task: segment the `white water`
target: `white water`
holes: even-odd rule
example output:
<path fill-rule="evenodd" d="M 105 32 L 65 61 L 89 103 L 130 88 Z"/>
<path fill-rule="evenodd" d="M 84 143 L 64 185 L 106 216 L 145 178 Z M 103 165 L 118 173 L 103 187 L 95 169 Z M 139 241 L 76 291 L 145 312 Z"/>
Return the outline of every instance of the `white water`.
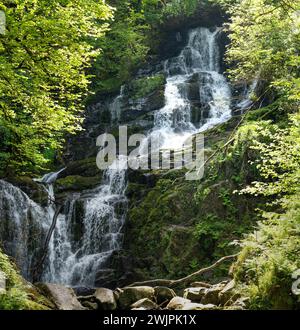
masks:
<path fill-rule="evenodd" d="M 121 230 L 125 220 L 126 199 L 125 195 L 126 185 L 125 172 L 126 164 L 126 159 L 121 158 L 118 164 L 121 165 L 118 170 L 112 169 L 114 164 L 105 172 L 103 182 L 100 186 L 93 190 L 85 192 L 81 194 L 76 194 L 69 198 L 65 212 L 65 215 L 60 214 L 57 220 L 57 225 L 50 243 L 49 252 L 49 265 L 44 279 L 47 281 L 72 285 L 94 285 L 96 277 L 98 271 L 106 267 L 111 254 L 121 248 L 122 240 L 122 235 Z M 74 224 L 74 219 L 76 211 L 75 205 L 79 202 L 83 204 L 83 214 L 80 218 L 81 223 Z M 74 242 L 72 235 L 76 225 L 80 225 L 82 236 L 79 241 Z"/>
<path fill-rule="evenodd" d="M 50 225 L 51 221 L 48 211 L 33 201 L 20 189 L 7 182 L 0 180 L 0 242 L 3 242 L 3 246 L 6 253 L 13 257 L 20 269 L 23 276 L 31 280 L 32 272 L 32 268 L 35 264 L 35 257 L 37 257 L 39 250 L 43 245 L 46 233 Z"/>
<path fill-rule="evenodd" d="M 96 189 L 69 196 L 62 213 L 58 216 L 57 224 L 51 239 L 43 280 L 70 285 L 94 285 L 99 270 L 104 270 L 109 267 L 109 260 L 113 252 L 119 250 L 122 245 L 122 229 L 124 224 L 126 212 L 126 159 L 120 159 L 121 168 L 114 169 L 114 164 L 105 172 L 103 180 Z M 182 144 L 191 134 L 208 129 L 213 126 L 228 120 L 231 116 L 231 94 L 229 86 L 224 76 L 220 73 L 219 60 L 219 52 L 216 39 L 220 29 L 211 30 L 204 28 L 190 30 L 188 43 L 179 56 L 165 62 L 165 71 L 167 75 L 167 83 L 165 89 L 165 106 L 156 112 L 153 128 L 148 137 L 156 139 L 159 143 L 160 148 L 173 149 L 181 148 Z M 6 234 L 8 248 L 12 251 L 11 255 L 15 256 L 24 273 L 28 274 L 32 257 L 30 245 L 30 240 L 36 239 L 36 245 L 43 246 L 45 234 L 49 228 L 55 211 L 54 200 L 53 184 L 62 170 L 56 173 L 51 173 L 43 177 L 41 181 L 45 184 L 49 194 L 50 203 L 46 209 L 41 208 L 18 189 L 0 180 L 0 187 L 5 192 L 0 198 L 0 212 L 3 217 L 9 219 L 9 232 L 12 238 Z M 191 123 L 191 103 L 188 96 L 188 88 L 190 79 L 196 75 L 201 103 L 208 105 L 209 111 L 208 118 L 198 123 Z M 113 120 L 119 119 L 122 109 L 123 89 L 121 94 L 111 106 Z M 37 229 L 37 237 L 32 236 L 32 218 Z"/>
<path fill-rule="evenodd" d="M 202 132 L 212 127 L 228 120 L 231 116 L 231 91 L 228 83 L 226 79 L 220 72 L 220 56 L 216 38 L 221 29 L 217 28 L 213 31 L 206 28 L 198 28 L 190 31 L 187 45 L 182 51 L 178 57 L 170 59 L 165 63 L 165 71 L 167 75 L 167 83 L 165 89 L 165 106 L 155 113 L 154 126 L 149 136 L 152 141 L 157 141 L 161 149 L 171 149 L 175 150 L 181 148 L 185 140 L 190 136 L 198 132 Z M 191 104 L 188 97 L 188 84 L 191 78 L 198 75 L 199 94 L 202 103 L 209 105 L 209 115 L 207 119 L 195 125 L 191 122 Z"/>

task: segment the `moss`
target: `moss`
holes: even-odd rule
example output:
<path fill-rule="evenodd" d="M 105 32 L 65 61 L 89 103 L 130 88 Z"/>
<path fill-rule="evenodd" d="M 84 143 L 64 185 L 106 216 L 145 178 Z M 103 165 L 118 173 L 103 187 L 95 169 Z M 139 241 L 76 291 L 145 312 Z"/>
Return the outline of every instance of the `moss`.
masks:
<path fill-rule="evenodd" d="M 156 91 L 161 90 L 163 91 L 164 86 L 166 81 L 165 76 L 162 74 L 157 74 L 152 76 L 140 78 L 132 82 L 130 94 L 134 100 L 135 99 L 143 98 Z"/>
<path fill-rule="evenodd" d="M 0 270 L 5 274 L 6 278 L 6 292 L 0 295 L 0 309 L 4 310 L 11 309 L 18 310 L 22 309 L 31 310 L 44 310 L 53 307 L 51 303 L 44 297 L 39 294 L 33 287 L 27 284 L 24 279 L 20 276 L 15 267 L 6 255 L 0 250 Z"/>
<path fill-rule="evenodd" d="M 87 189 L 91 189 L 95 187 L 101 183 L 101 179 L 98 176 L 94 177 L 85 177 L 77 175 L 72 175 L 64 178 L 58 179 L 55 184 L 55 190 L 58 194 L 59 193 L 63 191 L 81 191 Z"/>

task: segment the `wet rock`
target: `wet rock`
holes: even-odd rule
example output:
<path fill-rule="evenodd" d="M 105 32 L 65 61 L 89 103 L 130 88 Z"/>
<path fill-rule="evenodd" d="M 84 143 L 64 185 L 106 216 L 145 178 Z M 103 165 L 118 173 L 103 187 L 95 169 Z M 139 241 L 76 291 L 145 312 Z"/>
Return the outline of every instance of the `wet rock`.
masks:
<path fill-rule="evenodd" d="M 154 288 L 155 292 L 155 295 L 156 301 L 159 305 L 167 301 L 168 303 L 172 298 L 176 297 L 176 296 L 175 292 L 171 289 L 167 287 L 158 286 Z"/>
<path fill-rule="evenodd" d="M 41 206 L 46 206 L 48 203 L 48 193 L 43 185 L 36 182 L 32 179 L 29 177 L 23 176 L 19 176 L 21 177 L 10 177 L 5 180 L 19 188 L 28 195 L 31 199 L 37 203 L 43 205 Z"/>
<path fill-rule="evenodd" d="M 213 310 L 217 308 L 215 305 L 211 304 L 207 304 L 191 303 L 185 303 L 181 309 L 182 310 Z"/>
<path fill-rule="evenodd" d="M 6 276 L 1 270 L 0 272 L 0 295 L 5 293 L 6 291 Z"/>
<path fill-rule="evenodd" d="M 208 288 L 200 287 L 197 287 L 193 288 L 188 288 L 184 290 L 184 298 L 189 299 L 194 302 L 201 302 L 202 298 L 205 296 L 207 289 Z"/>
<path fill-rule="evenodd" d="M 103 288 L 97 288 L 94 294 L 94 295 L 99 306 L 99 309 L 104 310 L 114 310 L 117 308 L 117 304 L 115 299 L 113 291 L 109 289 Z"/>
<path fill-rule="evenodd" d="M 37 283 L 36 285 L 47 298 L 54 303 L 56 307 L 60 310 L 82 310 L 86 309 L 80 303 L 76 297 L 75 293 L 74 293 L 73 289 L 66 287 L 62 285 L 46 283 Z"/>
<path fill-rule="evenodd" d="M 117 290 L 118 298 L 118 303 L 121 309 L 126 309 L 132 305 L 134 303 L 140 300 L 140 299 L 147 298 L 151 300 L 154 300 L 154 292 L 155 294 L 154 288 L 146 286 L 141 286 L 137 287 L 127 287 Z"/>
<path fill-rule="evenodd" d="M 219 300 L 221 305 L 225 305 L 226 303 L 232 296 L 234 294 L 235 282 L 236 281 L 232 280 L 230 282 L 226 284 L 224 288 L 219 292 Z"/>
<path fill-rule="evenodd" d="M 172 298 L 170 302 L 169 303 L 166 308 L 170 310 L 179 310 L 183 308 L 186 304 L 190 303 L 192 302 L 188 299 L 187 299 L 180 297 L 177 296 L 177 297 Z"/>
<path fill-rule="evenodd" d="M 158 308 L 158 305 L 149 299 L 147 298 L 143 298 L 145 299 L 141 299 L 130 306 L 132 308 L 130 309 L 139 310 L 154 310 Z"/>

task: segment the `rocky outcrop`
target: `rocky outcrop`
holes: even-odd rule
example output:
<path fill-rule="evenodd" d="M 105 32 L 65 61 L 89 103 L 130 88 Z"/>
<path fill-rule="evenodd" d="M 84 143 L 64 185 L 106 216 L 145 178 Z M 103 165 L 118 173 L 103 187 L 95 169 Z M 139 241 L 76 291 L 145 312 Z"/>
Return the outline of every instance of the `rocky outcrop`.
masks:
<path fill-rule="evenodd" d="M 62 285 L 46 283 L 37 283 L 36 286 L 48 299 L 54 303 L 57 309 L 62 310 L 84 310 L 85 308 L 81 305 L 76 296 L 73 290 L 73 289 L 66 287 Z"/>

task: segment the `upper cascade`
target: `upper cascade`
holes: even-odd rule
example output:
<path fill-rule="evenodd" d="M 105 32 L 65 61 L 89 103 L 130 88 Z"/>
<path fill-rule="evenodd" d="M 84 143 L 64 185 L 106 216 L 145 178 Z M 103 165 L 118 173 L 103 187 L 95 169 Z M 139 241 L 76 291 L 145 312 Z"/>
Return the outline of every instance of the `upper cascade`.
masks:
<path fill-rule="evenodd" d="M 155 113 L 154 126 L 150 134 L 152 139 L 156 139 L 159 143 L 161 148 L 172 149 L 181 148 L 185 140 L 192 134 L 206 130 L 216 125 L 226 121 L 231 118 L 231 90 L 229 84 L 224 76 L 220 71 L 220 53 L 217 40 L 221 28 L 210 29 L 201 27 L 189 31 L 187 44 L 178 56 L 167 60 L 164 67 L 167 77 L 167 81 L 165 89 L 165 106 Z M 193 80 L 193 86 L 197 85 L 198 93 L 198 103 L 202 106 L 196 111 L 203 112 L 199 117 L 200 119 L 197 123 L 192 119 L 191 84 Z"/>

